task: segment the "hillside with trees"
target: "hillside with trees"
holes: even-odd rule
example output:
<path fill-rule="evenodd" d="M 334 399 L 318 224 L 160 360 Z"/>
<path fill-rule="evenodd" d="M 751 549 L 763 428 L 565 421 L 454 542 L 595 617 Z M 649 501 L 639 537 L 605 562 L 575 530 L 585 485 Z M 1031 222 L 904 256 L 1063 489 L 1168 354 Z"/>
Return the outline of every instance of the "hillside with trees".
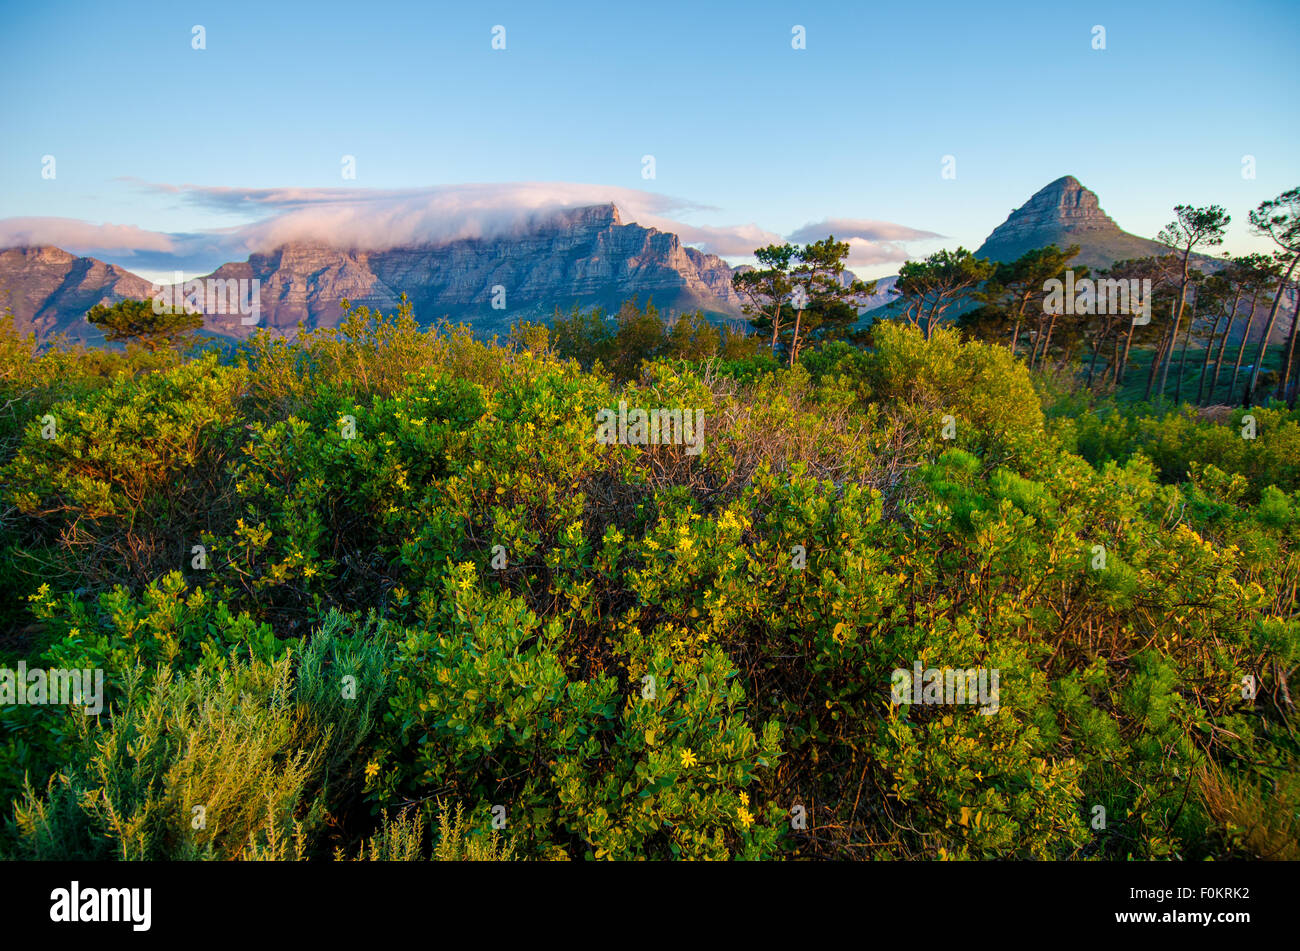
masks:
<path fill-rule="evenodd" d="M 351 306 L 343 326 L 286 339 L 261 331 L 232 351 L 205 351 L 171 323 L 121 350 L 42 345 L 8 327 L 0 337 L 0 626 L 6 666 L 104 671 L 103 710 L 32 703 L 0 707 L 0 854 L 29 859 L 600 859 L 1299 858 L 1300 776 L 1292 682 L 1300 659 L 1300 432 L 1294 326 L 1281 349 L 1250 335 L 1281 320 L 1300 250 L 1295 189 L 1250 216 L 1279 253 L 1232 258 L 1205 274 L 1189 253 L 1214 242 L 1222 210 L 1178 207 L 1162 256 L 1117 263 L 1108 276 L 1153 280 L 1152 321 L 1053 308 L 1043 286 L 1071 267 L 1072 248 L 1038 248 L 1009 263 L 944 251 L 902 269 L 899 316 L 860 327 L 854 302 L 875 289 L 842 276 L 846 246 L 834 240 L 762 249 L 759 269 L 738 276 L 751 332 L 629 301 L 616 315 L 576 310 L 487 341 L 458 326 L 420 327 L 405 304 L 392 314 Z M 597 438 L 596 419 L 623 408 L 694 414 L 699 441 Z M 932 696 L 911 670 L 997 671 L 980 705 Z"/>

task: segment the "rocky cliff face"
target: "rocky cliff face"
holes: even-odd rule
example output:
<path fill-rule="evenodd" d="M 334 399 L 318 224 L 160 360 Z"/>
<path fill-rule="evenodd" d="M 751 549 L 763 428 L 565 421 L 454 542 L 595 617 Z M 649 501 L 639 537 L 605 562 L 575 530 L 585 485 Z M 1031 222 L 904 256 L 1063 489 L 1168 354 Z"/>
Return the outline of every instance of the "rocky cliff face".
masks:
<path fill-rule="evenodd" d="M 518 318 L 546 318 L 557 308 L 601 306 L 613 311 L 634 295 L 643 304 L 650 299 L 665 313 L 701 309 L 721 317 L 739 314 L 741 302 L 731 287 L 732 269 L 719 258 L 682 245 L 676 235 L 623 222 L 614 204 L 558 212 L 523 234 L 506 239 L 464 240 L 444 245 L 368 251 L 291 244 L 220 267 L 208 277 L 225 281 L 259 280 L 259 325 L 294 334 L 300 321 L 308 328 L 338 324 L 344 300 L 392 311 L 405 292 L 422 324 L 445 318 L 466 322 L 483 333 L 503 333 Z M 0 290 L 11 288 L 20 325 L 41 335 L 73 329 L 97 336 L 84 322 L 84 312 L 95 303 L 150 296 L 149 282 L 92 258 L 78 258 L 57 249 L 12 249 L 0 255 Z M 256 328 L 243 325 L 239 315 L 206 314 L 207 330 L 243 337 Z"/>
<path fill-rule="evenodd" d="M 1004 223 L 994 230 L 976 252 L 977 256 L 1003 261 L 1014 260 L 1028 251 L 1054 244 L 1062 248 L 1072 244 L 1081 246 L 1076 263 L 1093 267 L 1105 267 L 1117 260 L 1167 253 L 1167 249 L 1158 243 L 1124 232 L 1101 208 L 1097 196 L 1072 176 L 1065 176 L 1040 189 L 1021 207 L 1013 211 Z"/>
<path fill-rule="evenodd" d="M 665 313 L 701 309 L 720 317 L 740 314 L 740 300 L 731 287 L 732 269 L 719 258 L 682 245 L 676 235 L 623 222 L 614 204 L 557 212 L 523 234 L 506 239 L 464 240 L 444 245 L 369 251 L 291 244 L 220 267 L 208 277 L 225 281 L 259 280 L 259 325 L 293 334 L 301 321 L 308 329 L 339 323 L 343 300 L 391 311 L 405 292 L 422 324 L 445 318 L 467 322 L 483 333 L 503 333 L 516 319 L 547 317 L 557 308 L 601 306 L 613 311 L 634 295 L 643 304 L 650 299 Z M 10 288 L 20 325 L 41 335 L 73 329 L 93 340 L 98 334 L 84 323 L 84 312 L 96 303 L 150 296 L 151 285 L 135 275 L 91 258 L 78 258 L 54 248 L 12 249 L 0 255 L 0 293 Z M 239 315 L 206 314 L 207 330 L 243 337 L 256 328 L 243 325 Z"/>
<path fill-rule="evenodd" d="M 1066 176 L 1051 183 L 1033 195 L 1025 205 L 1013 211 L 1006 221 L 991 233 L 975 254 L 999 261 L 1015 260 L 1027 251 L 1053 244 L 1061 248 L 1077 243 L 1081 251 L 1072 263 L 1095 269 L 1104 269 L 1117 261 L 1172 253 L 1170 249 L 1156 241 L 1142 238 L 1124 231 L 1101 209 L 1097 196 L 1072 176 Z M 1269 343 L 1276 344 L 1287 339 L 1292 318 L 1291 311 L 1283 307 Z M 1192 266 L 1208 274 L 1224 266 L 1224 261 L 1206 254 L 1194 253 L 1191 258 Z M 1232 342 L 1235 346 L 1247 325 L 1243 318 L 1234 324 Z M 1262 331 L 1263 319 L 1257 317 L 1251 340 L 1257 340 Z M 1240 317 L 1246 316 L 1244 302 Z"/>
<path fill-rule="evenodd" d="M 0 313 L 7 305 L 12 311 L 19 333 L 35 332 L 41 339 L 62 331 L 74 339 L 90 342 L 103 340 L 102 333 L 85 322 L 84 313 L 97 304 L 112 303 L 126 298 L 143 299 L 149 295 L 150 283 L 127 271 L 93 258 L 79 257 L 55 247 L 9 248 L 0 252 Z"/>

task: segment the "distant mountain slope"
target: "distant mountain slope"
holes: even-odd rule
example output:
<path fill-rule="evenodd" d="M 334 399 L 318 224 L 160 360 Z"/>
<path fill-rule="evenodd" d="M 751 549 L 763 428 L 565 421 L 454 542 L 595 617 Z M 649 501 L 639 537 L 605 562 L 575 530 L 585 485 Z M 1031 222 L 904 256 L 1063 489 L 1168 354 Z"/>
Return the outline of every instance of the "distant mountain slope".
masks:
<path fill-rule="evenodd" d="M 0 252 L 0 313 L 7 306 L 11 308 L 17 329 L 22 333 L 34 332 L 42 339 L 54 333 L 64 332 L 74 339 L 90 342 L 103 340 L 102 333 L 85 322 L 84 313 L 97 304 L 127 299 L 145 299 L 152 285 L 147 281 L 123 269 L 93 258 L 76 256 L 56 247 L 6 248 Z"/>
<path fill-rule="evenodd" d="M 1072 263 L 1095 270 L 1103 269 L 1121 260 L 1169 254 L 1171 250 L 1159 242 L 1125 232 L 1101 209 L 1098 196 L 1073 177 L 1067 175 L 1044 186 L 1023 205 L 1013 210 L 1004 223 L 995 228 L 975 252 L 975 256 L 1002 262 L 1013 261 L 1029 251 L 1052 245 L 1062 248 L 1077 244 L 1081 250 Z M 865 314 L 861 325 L 890 316 L 896 311 L 897 297 Z M 1222 260 L 1207 255 L 1193 254 L 1193 266 L 1208 272 L 1223 266 Z M 977 305 L 967 301 L 953 307 L 946 316 L 953 319 Z M 897 281 L 895 277 L 882 280 L 881 287 L 892 286 Z M 1274 333 L 1284 333 L 1280 327 Z"/>
<path fill-rule="evenodd" d="M 1142 238 L 1124 231 L 1101 209 L 1097 195 L 1072 176 L 1065 176 L 1050 183 L 1038 191 L 1022 206 L 1012 211 L 1005 222 L 993 231 L 975 253 L 979 256 L 998 261 L 1013 261 L 1029 251 L 1053 244 L 1063 248 L 1075 243 L 1081 247 L 1074 262 L 1094 268 L 1106 267 L 1119 260 L 1169 253 L 1168 248 L 1156 241 Z"/>
<path fill-rule="evenodd" d="M 1022 206 L 1012 211 L 1004 223 L 995 228 L 975 252 L 976 256 L 998 261 L 1013 261 L 1029 251 L 1054 244 L 1062 248 L 1075 244 L 1080 245 L 1080 253 L 1073 261 L 1091 268 L 1104 268 L 1118 260 L 1167 253 L 1168 249 L 1156 242 L 1123 232 L 1101 208 L 1097 196 L 1072 176 L 1067 175 L 1041 188 Z M 899 299 L 895 297 L 863 315 L 862 324 L 893 316 Z M 951 309 L 946 317 L 953 319 L 976 305 L 967 300 Z M 897 280 L 895 276 L 880 285 L 892 287 Z"/>
<path fill-rule="evenodd" d="M 291 245 L 219 268 L 212 277 L 261 280 L 261 325 L 290 331 L 301 319 L 309 327 L 337 324 L 343 299 L 388 310 L 395 307 L 402 292 L 411 300 L 417 319 L 426 324 L 445 317 L 466 321 L 482 332 L 503 332 L 520 317 L 548 318 L 555 308 L 601 306 L 614 311 L 630 297 L 653 301 L 662 311 L 681 312 L 699 308 L 717 316 L 735 316 L 741 304 L 730 284 L 732 270 L 722 259 L 682 245 L 677 235 L 622 222 L 617 208 L 611 204 L 566 211 L 531 233 L 508 239 L 458 241 L 447 245 L 374 251 L 342 251 L 332 248 Z M 237 320 L 213 321 L 229 333 L 238 333 Z M 505 306 L 493 307 L 494 295 Z"/>
<path fill-rule="evenodd" d="M 683 245 L 677 235 L 623 222 L 613 203 L 560 212 L 527 234 L 494 240 L 463 240 L 440 246 L 406 247 L 380 251 L 343 250 L 335 247 L 288 245 L 219 267 L 208 278 L 260 280 L 260 325 L 292 333 L 300 320 L 309 328 L 338 324 L 344 299 L 391 311 L 405 292 L 418 319 L 426 325 L 444 317 L 466 322 L 482 333 L 502 333 L 520 317 L 547 318 L 555 308 L 602 306 L 613 311 L 631 297 L 652 301 L 665 313 L 701 309 L 720 318 L 740 315 L 740 300 L 731 287 L 732 269 L 720 258 Z M 6 250 L 0 266 L 0 294 L 8 287 L 15 297 L 15 314 L 43 336 L 56 331 L 93 332 L 84 322 L 84 310 L 103 300 L 149 297 L 151 285 L 142 279 L 99 261 L 48 248 Z M 205 325 L 210 331 L 242 337 L 256 329 L 233 316 L 208 315 Z"/>
<path fill-rule="evenodd" d="M 223 265 L 207 278 L 260 281 L 260 318 L 257 325 L 292 335 L 301 321 L 307 328 L 335 326 L 341 318 L 343 299 L 391 312 L 406 292 L 418 320 L 426 325 L 445 317 L 470 324 L 481 334 L 504 333 L 516 319 L 545 319 L 556 309 L 603 307 L 612 312 L 628 299 L 652 300 L 666 315 L 699 309 L 717 318 L 739 318 L 743 302 L 730 285 L 734 270 L 722 259 L 683 245 L 677 235 L 623 222 L 616 205 L 610 203 L 559 212 L 526 233 L 505 238 L 462 240 L 447 244 L 372 251 L 292 244 Z M 0 250 L 0 309 L 11 304 L 19 329 L 46 337 L 59 331 L 84 341 L 102 341 L 102 335 L 84 321 L 85 312 L 95 304 L 150 297 L 153 284 L 117 266 L 48 246 Z M 1167 253 L 1160 243 L 1124 232 L 1102 211 L 1097 196 L 1072 176 L 1064 176 L 1039 190 L 990 234 L 975 254 L 1004 262 L 1048 244 L 1081 246 L 1076 263 L 1100 269 L 1120 259 Z M 891 314 L 896 276 L 882 278 L 862 317 L 861 325 Z M 205 330 L 239 339 L 254 331 L 237 317 L 212 314 L 205 317 Z M 1216 259 L 1197 255 L 1197 266 L 1206 269 L 1221 265 Z M 1284 312 L 1274 333 L 1282 336 L 1290 326 L 1290 317 Z"/>

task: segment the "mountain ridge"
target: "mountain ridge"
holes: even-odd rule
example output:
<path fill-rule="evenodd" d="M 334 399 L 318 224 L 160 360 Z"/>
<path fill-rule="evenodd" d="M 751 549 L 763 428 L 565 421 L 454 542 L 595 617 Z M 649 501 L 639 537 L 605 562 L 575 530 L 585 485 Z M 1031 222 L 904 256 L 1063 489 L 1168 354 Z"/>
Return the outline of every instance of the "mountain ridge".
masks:
<path fill-rule="evenodd" d="M 67 315 L 76 313 L 82 328 L 71 336 L 89 342 L 103 339 L 102 333 L 84 322 L 84 313 L 98 304 L 110 304 L 122 299 L 146 299 L 154 285 L 125 269 L 95 258 L 78 256 L 52 245 L 0 249 L 0 311 L 7 305 L 11 308 L 20 332 L 35 332 L 40 339 L 67 330 Z"/>
<path fill-rule="evenodd" d="M 676 234 L 625 222 L 613 202 L 558 211 L 525 232 L 504 238 L 474 238 L 378 250 L 346 249 L 332 244 L 291 242 L 222 266 L 194 280 L 259 280 L 259 325 L 292 335 L 300 321 L 308 328 L 334 326 L 342 319 L 342 301 L 386 309 L 396 308 L 404 291 L 424 325 L 445 318 L 470 321 L 482 333 L 504 333 L 516 319 L 548 317 L 557 306 L 615 310 L 628 298 L 652 299 L 667 314 L 700 309 L 718 318 L 739 317 L 741 301 L 731 286 L 732 268 L 721 258 L 683 245 Z M 88 307 L 125 298 L 148 299 L 155 285 L 114 265 L 47 247 L 0 251 L 0 287 L 17 288 L 12 305 L 19 329 L 45 336 L 58 331 L 86 341 L 100 337 L 83 319 Z M 237 317 L 208 314 L 205 329 L 239 338 L 255 330 Z M 77 270 L 99 278 L 61 307 L 56 287 Z"/>
<path fill-rule="evenodd" d="M 289 242 L 222 265 L 196 280 L 259 281 L 260 314 L 256 325 L 245 325 L 237 315 L 205 314 L 205 331 L 235 338 L 246 337 L 259 326 L 293 337 L 300 323 L 308 329 L 335 326 L 342 320 L 342 301 L 388 311 L 396 308 L 405 292 L 419 321 L 426 325 L 444 318 L 467 322 L 480 334 L 504 334 L 516 320 L 546 318 L 556 309 L 601 307 L 613 313 L 628 299 L 651 300 L 667 315 L 700 309 L 715 319 L 739 319 L 743 302 L 730 283 L 733 275 L 747 267 L 732 268 L 721 258 L 683 244 L 677 234 L 626 222 L 614 201 L 537 214 L 525 230 L 511 235 L 374 249 L 348 248 L 339 243 Z M 117 265 L 47 246 L 0 249 L 0 307 L 11 304 L 18 329 L 44 338 L 58 332 L 86 342 L 102 341 L 102 334 L 83 319 L 89 307 L 122 299 L 148 299 L 159 287 Z M 975 253 L 998 261 L 1011 260 L 1036 247 L 1080 245 L 1075 263 L 1097 269 L 1126 258 L 1169 253 L 1161 243 L 1125 232 L 1102 210 L 1098 196 L 1069 174 L 1039 189 L 990 233 Z M 862 317 L 866 322 L 889 313 L 888 295 L 898 276 L 879 278 L 878 293 Z M 1204 269 L 1222 266 L 1221 260 L 1195 254 L 1197 265 Z"/>

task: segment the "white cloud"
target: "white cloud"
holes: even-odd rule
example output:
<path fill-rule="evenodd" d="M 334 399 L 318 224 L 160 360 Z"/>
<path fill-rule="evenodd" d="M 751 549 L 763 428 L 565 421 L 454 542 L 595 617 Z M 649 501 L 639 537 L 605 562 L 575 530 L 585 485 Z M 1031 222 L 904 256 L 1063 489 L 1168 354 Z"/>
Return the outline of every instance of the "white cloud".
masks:
<path fill-rule="evenodd" d="M 866 219 L 831 218 L 805 225 L 790 234 L 788 238 L 791 242 L 808 243 L 832 236 L 849 244 L 850 252 L 847 262 L 850 267 L 862 269 L 876 269 L 908 260 L 912 255 L 906 244 L 913 242 L 926 242 L 943 238 L 943 235 L 891 222 Z"/>
<path fill-rule="evenodd" d="M 83 254 L 138 258 L 139 266 L 158 273 L 175 267 L 198 273 L 291 242 L 378 251 L 395 247 L 508 237 L 528 232 L 559 211 L 614 202 L 624 221 L 677 234 L 683 243 L 728 258 L 748 258 L 756 248 L 784 240 L 757 225 L 700 225 L 682 221 L 717 209 L 662 194 L 615 186 L 554 182 L 449 185 L 407 189 L 317 188 L 239 188 L 133 182 L 144 190 L 177 196 L 199 210 L 248 215 L 247 224 L 193 233 L 169 234 L 126 225 L 96 224 L 65 218 L 19 218 L 0 220 L 0 246 L 50 244 Z M 814 241 L 832 233 L 851 244 L 850 265 L 864 266 L 907 259 L 901 242 L 939 237 L 933 233 L 887 222 L 852 219 L 830 219 L 801 227 L 785 240 Z"/>
<path fill-rule="evenodd" d="M 66 249 L 79 248 L 125 253 L 129 254 L 137 250 L 167 252 L 175 251 L 175 243 L 171 236 L 130 225 L 106 224 L 95 224 L 78 219 L 55 217 L 16 217 L 0 220 L 0 247 L 13 247 L 51 245 Z"/>
<path fill-rule="evenodd" d="M 739 228 L 692 226 L 676 220 L 677 216 L 711 209 L 670 196 L 616 186 L 542 182 L 532 183 L 470 184 L 407 189 L 307 188 L 250 189 L 140 183 L 142 188 L 177 195 L 197 207 L 229 213 L 243 211 L 260 217 L 232 231 L 231 240 L 239 242 L 245 252 L 266 251 L 289 242 L 329 244 L 368 250 L 427 244 L 438 245 L 466 239 L 490 239 L 526 233 L 559 211 L 614 202 L 625 221 L 677 232 L 685 243 L 707 245 L 709 250 L 745 245 L 743 253 L 751 253 L 753 236 L 766 234 L 752 225 Z"/>
<path fill-rule="evenodd" d="M 934 232 L 920 230 L 896 223 L 866 219 L 853 219 L 831 218 L 805 225 L 788 235 L 790 241 L 805 243 L 817 241 L 832 235 L 838 240 L 859 239 L 869 242 L 887 241 L 891 242 L 933 239 L 944 237 Z"/>

